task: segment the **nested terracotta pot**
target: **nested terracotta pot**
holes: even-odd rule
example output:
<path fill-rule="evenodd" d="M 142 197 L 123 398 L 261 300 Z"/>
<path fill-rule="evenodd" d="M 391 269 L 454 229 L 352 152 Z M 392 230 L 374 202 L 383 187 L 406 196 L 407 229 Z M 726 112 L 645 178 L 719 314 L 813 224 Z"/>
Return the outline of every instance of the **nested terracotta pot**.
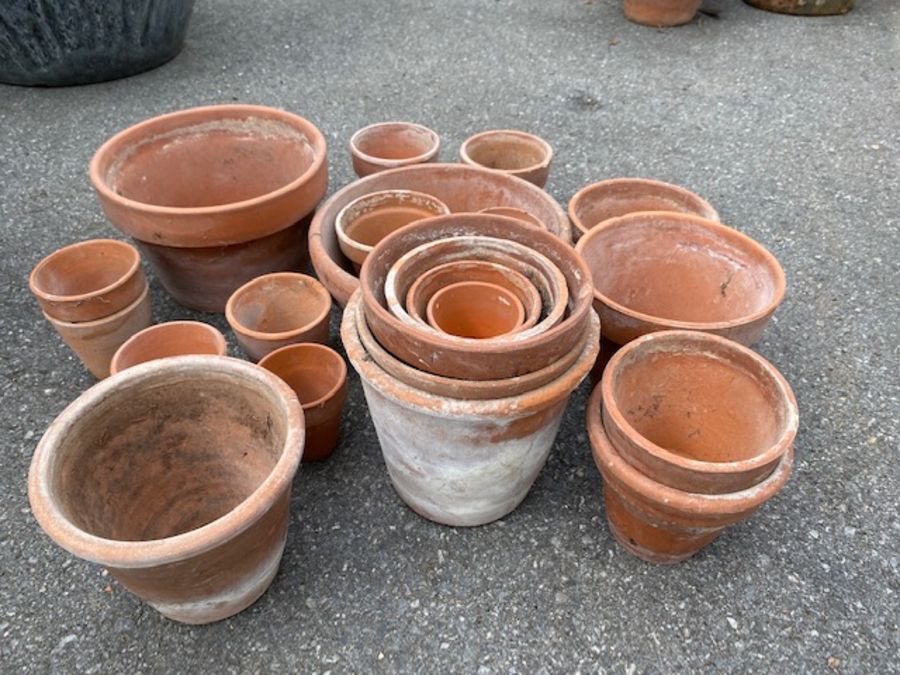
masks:
<path fill-rule="evenodd" d="M 300 116 L 272 108 L 247 105 L 224 105 L 189 109 L 153 118 L 120 132 L 104 143 L 91 160 L 90 176 L 106 216 L 121 231 L 135 239 L 169 293 L 183 305 L 206 311 L 222 311 L 229 295 L 244 282 L 267 272 L 301 269 L 307 254 L 304 238 L 310 215 L 327 190 L 326 143 L 318 128 Z"/>
<path fill-rule="evenodd" d="M 234 292 L 226 304 L 225 314 L 239 344 L 250 358 L 257 361 L 270 352 L 290 344 L 305 342 L 327 343 L 332 300 L 325 287 L 315 279 L 304 274 L 284 272 L 260 276 L 243 285 Z"/>
<path fill-rule="evenodd" d="M 349 144 L 354 172 L 361 178 L 385 170 L 435 161 L 440 148 L 440 139 L 437 133 L 422 125 L 406 122 L 388 122 L 369 125 L 354 133 Z"/>
<path fill-rule="evenodd" d="M 493 206 L 479 210 L 479 213 L 498 215 L 514 218 L 535 226 L 547 229 L 546 227 L 538 218 L 524 210 L 519 208 L 504 206 Z"/>
<path fill-rule="evenodd" d="M 128 243 L 107 239 L 99 239 L 79 242 L 59 249 L 42 260 L 33 269 L 29 278 L 29 286 L 45 313 L 58 320 L 76 323 L 104 318 L 118 312 L 134 302 L 146 288 L 147 283 L 141 267 L 138 251 Z"/>
<path fill-rule="evenodd" d="M 509 513 L 523 500 L 549 455 L 569 396 L 586 375 L 595 358 L 599 339 L 599 325 L 593 312 L 581 341 L 583 349 L 576 362 L 557 378 L 538 388 L 512 397 L 480 401 L 453 399 L 434 395 L 392 377 L 371 359 L 360 341 L 355 318 L 359 309 L 358 294 L 348 306 L 343 316 L 341 334 L 350 363 L 360 375 L 369 410 L 394 489 L 407 505 L 421 515 L 438 523 L 456 526 L 471 526 L 489 523 Z"/>
<path fill-rule="evenodd" d="M 145 282 L 143 292 L 130 305 L 109 316 L 90 321 L 83 321 L 76 323 L 58 320 L 44 312 L 44 316 L 90 372 L 100 380 L 109 376 L 111 361 L 118 348 L 131 337 L 149 326 L 152 321 L 152 311 L 149 296 L 149 289 Z"/>
<path fill-rule="evenodd" d="M 227 349 L 226 341 L 222 333 L 212 326 L 201 322 L 189 321 L 173 321 L 148 327 L 134 335 L 123 343 L 115 353 L 110 364 L 110 374 L 114 375 L 123 370 L 153 360 L 185 355 L 212 355 L 225 356 Z"/>
<path fill-rule="evenodd" d="M 631 21 L 646 25 L 659 27 L 683 25 L 691 21 L 702 4 L 702 0 L 624 0 L 623 7 L 625 15 Z"/>
<path fill-rule="evenodd" d="M 37 446 L 30 469 L 28 490 L 32 510 L 39 524 L 56 543 L 77 556 L 105 566 L 122 585 L 170 619 L 187 623 L 206 623 L 223 619 L 245 609 L 266 591 L 277 571 L 286 539 L 291 486 L 303 450 L 304 418 L 298 401 L 287 385 L 269 372 L 240 360 L 214 356 L 183 356 L 141 364 L 89 389 L 58 415 Z"/>
<path fill-rule="evenodd" d="M 513 334 L 524 322 L 525 316 L 524 307 L 514 294 L 500 286 L 484 282 L 472 281 L 463 281 L 443 287 L 430 298 L 426 308 L 426 314 L 430 325 L 443 333 L 465 338 L 484 339 Z"/>
<path fill-rule="evenodd" d="M 302 462 L 306 463 L 323 460 L 331 455 L 338 441 L 343 410 L 347 399 L 346 375 L 347 369 L 343 358 L 335 351 L 323 345 L 314 343 L 300 343 L 283 347 L 268 354 L 259 362 L 259 366 L 274 373 L 287 383 L 296 394 L 301 404 L 305 421 L 305 444 Z"/>
<path fill-rule="evenodd" d="M 785 276 L 780 264 L 769 251 L 749 237 L 721 224 L 690 215 L 665 212 L 641 212 L 607 220 L 593 228 L 579 240 L 576 249 L 591 270 L 595 291 L 595 307 L 600 315 L 605 337 L 619 345 L 651 332 L 674 329 L 694 330 L 717 334 L 747 345 L 757 342 L 785 294 Z"/>
<path fill-rule="evenodd" d="M 336 215 L 354 199 L 368 193 L 389 189 L 406 189 L 430 194 L 446 204 L 452 213 L 475 212 L 497 204 L 498 195 L 503 195 L 504 204 L 528 211 L 542 222 L 547 230 L 566 242 L 571 241 L 569 221 L 558 203 L 548 194 L 535 186 L 499 172 L 456 164 L 423 164 L 384 171 L 356 181 L 333 194 L 316 212 L 309 230 L 309 249 L 316 275 L 329 290 L 340 306 L 344 306 L 352 293 L 360 286 L 350 261 L 341 253 L 335 227 Z"/>
<path fill-rule="evenodd" d="M 500 171 L 525 180 L 543 189 L 547 181 L 553 156 L 552 146 L 536 135 L 516 130 L 492 130 L 476 134 L 468 138 L 460 147 L 460 158 L 463 164 Z"/>
<path fill-rule="evenodd" d="M 793 447 L 788 448 L 772 472 L 765 479 L 748 489 L 717 494 L 706 494 L 679 490 L 657 482 L 634 467 L 624 459 L 610 442 L 602 422 L 602 388 L 597 387 L 589 400 L 587 415 L 588 430 L 595 462 L 603 478 L 603 493 L 609 527 L 616 540 L 632 554 L 649 562 L 671 564 L 679 562 L 693 555 L 716 538 L 724 528 L 747 518 L 760 506 L 779 492 L 789 478 L 793 463 Z"/>
<path fill-rule="evenodd" d="M 788 14 L 811 16 L 823 16 L 847 13 L 854 7 L 854 0 L 745 0 L 750 6 L 769 11 Z"/>

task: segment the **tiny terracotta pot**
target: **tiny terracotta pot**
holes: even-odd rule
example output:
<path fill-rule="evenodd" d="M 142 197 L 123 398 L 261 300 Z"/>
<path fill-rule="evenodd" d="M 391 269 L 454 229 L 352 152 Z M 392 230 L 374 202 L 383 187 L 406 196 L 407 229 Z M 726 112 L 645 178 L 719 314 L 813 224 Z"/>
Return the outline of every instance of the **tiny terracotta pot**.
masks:
<path fill-rule="evenodd" d="M 79 557 L 105 566 L 122 585 L 170 619 L 187 623 L 206 623 L 223 619 L 248 607 L 265 592 L 277 572 L 286 540 L 291 487 L 303 450 L 304 423 L 300 405 L 290 388 L 269 372 L 234 358 L 206 356 L 183 356 L 141 364 L 91 388 L 72 403 L 52 423 L 37 446 L 30 468 L 28 490 L 32 511 L 39 524 L 57 544 Z"/>
<path fill-rule="evenodd" d="M 434 328 L 448 334 L 466 338 L 481 339 L 491 338 L 512 333 L 523 324 L 525 315 L 523 306 L 514 294 L 500 286 L 483 282 L 471 281 L 452 284 L 437 291 L 428 302 L 426 309 L 428 321 Z"/>
<path fill-rule="evenodd" d="M 522 209 L 505 206 L 493 206 L 481 210 L 478 212 L 488 214 L 499 215 L 514 218 L 529 224 L 534 225 L 543 229 L 548 229 L 537 217 Z"/>
<path fill-rule="evenodd" d="M 75 323 L 58 320 L 44 312 L 45 318 L 51 323 L 63 340 L 72 350 L 90 372 L 100 380 L 109 376 L 111 361 L 118 348 L 131 337 L 149 326 L 153 320 L 148 287 L 145 283 L 143 293 L 128 306 L 114 314 L 100 319 Z"/>
<path fill-rule="evenodd" d="M 449 210 L 443 202 L 427 194 L 406 190 L 386 190 L 365 195 L 348 204 L 337 216 L 335 226 L 341 251 L 358 269 L 377 243 L 394 231 L 413 222 L 432 216 L 449 214 Z"/>
<path fill-rule="evenodd" d="M 783 270 L 773 255 L 749 237 L 721 224 L 690 215 L 665 212 L 641 212 L 607 220 L 593 228 L 579 240 L 576 249 L 591 270 L 595 291 L 595 307 L 600 315 L 605 337 L 620 345 L 647 333 L 663 330 L 682 329 L 712 333 L 749 345 L 757 342 L 785 293 L 785 278 Z"/>
<path fill-rule="evenodd" d="M 848 13 L 854 6 L 854 0 L 745 0 L 746 3 L 756 8 L 774 12 L 789 14 L 809 16 L 824 16 Z"/>
<path fill-rule="evenodd" d="M 115 240 L 100 239 L 79 242 L 59 249 L 42 260 L 33 269 L 29 278 L 29 286 L 45 313 L 59 320 L 73 323 L 96 320 L 115 314 L 134 302 L 146 288 L 147 283 L 140 264 L 140 256 L 134 246 Z"/>
<path fill-rule="evenodd" d="M 201 322 L 189 321 L 174 321 L 151 326 L 137 333 L 123 343 L 115 353 L 110 364 L 110 374 L 113 375 L 126 369 L 146 362 L 163 358 L 186 355 L 213 355 L 222 356 L 226 355 L 227 347 L 225 339 L 221 332 L 212 326 Z"/>
<path fill-rule="evenodd" d="M 636 23 L 658 27 L 666 27 L 682 25 L 690 22 L 702 4 L 702 0 L 624 0 L 623 6 L 625 17 Z"/>
<path fill-rule="evenodd" d="M 305 342 L 327 343 L 331 308 L 331 298 L 324 286 L 311 276 L 295 273 L 275 273 L 255 278 L 236 290 L 228 300 L 225 310 L 226 319 L 231 327 L 239 344 L 250 358 L 257 361 L 270 352 L 290 344 Z"/>
<path fill-rule="evenodd" d="M 301 343 L 283 347 L 268 354 L 259 362 L 259 366 L 272 372 L 286 382 L 296 394 L 301 404 L 305 420 L 306 438 L 302 461 L 306 463 L 323 460 L 331 455 L 338 441 L 343 410 L 347 399 L 346 375 L 347 367 L 342 357 L 332 349 L 316 343 Z"/>
<path fill-rule="evenodd" d="M 569 217 L 579 237 L 600 223 L 612 218 L 645 211 L 666 211 L 693 214 L 708 220 L 719 221 L 718 213 L 705 199 L 679 186 L 659 181 L 640 178 L 619 178 L 598 182 L 584 187 L 573 196 L 568 205 Z"/>
<path fill-rule="evenodd" d="M 499 171 L 525 180 L 543 189 L 547 181 L 553 156 L 552 147 L 544 140 L 532 134 L 514 130 L 492 130 L 473 135 L 464 142 L 460 149 L 460 157 L 462 162 L 469 165 Z"/>
<path fill-rule="evenodd" d="M 434 162 L 437 158 L 440 147 L 440 139 L 437 133 L 421 125 L 407 122 L 389 122 L 370 125 L 359 130 L 352 136 L 349 144 L 354 172 L 361 178 L 385 170 L 419 164 Z"/>

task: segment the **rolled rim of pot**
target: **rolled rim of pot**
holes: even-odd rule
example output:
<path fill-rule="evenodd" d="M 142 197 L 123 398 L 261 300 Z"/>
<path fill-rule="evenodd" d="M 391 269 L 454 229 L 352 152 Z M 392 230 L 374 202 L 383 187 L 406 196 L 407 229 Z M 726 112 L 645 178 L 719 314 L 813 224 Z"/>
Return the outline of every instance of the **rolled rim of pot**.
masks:
<path fill-rule="evenodd" d="M 786 292 L 786 279 L 784 271 L 777 259 L 768 249 L 750 237 L 728 226 L 693 215 L 661 211 L 637 212 L 603 221 L 579 239 L 575 249 L 593 271 L 594 266 L 584 253 L 592 243 L 607 234 L 619 230 L 623 232 L 633 231 L 636 225 L 667 223 L 677 225 L 684 225 L 702 230 L 732 247 L 757 258 L 771 285 L 766 302 L 753 311 L 729 320 L 701 322 L 672 319 L 653 315 L 630 308 L 598 289 L 599 279 L 594 275 L 594 296 L 597 301 L 631 319 L 661 326 L 668 330 L 682 329 L 708 332 L 725 330 L 754 323 L 772 314 L 783 300 Z M 603 247 L 607 253 L 612 252 L 613 247 Z M 661 228 L 653 227 L 654 232 L 659 232 Z"/>
<path fill-rule="evenodd" d="M 388 169 L 402 167 L 408 165 L 428 162 L 438 154 L 441 144 L 439 135 L 431 129 L 420 124 L 409 122 L 396 121 L 392 122 L 381 122 L 368 125 L 356 131 L 350 138 L 349 147 L 352 154 L 365 161 Z M 430 145 L 428 149 L 417 155 L 400 158 L 390 158 L 368 154 L 359 146 L 365 137 L 378 132 L 388 133 L 405 131 L 419 134 L 423 137 L 428 139 Z"/>
<path fill-rule="evenodd" d="M 185 248 L 236 244 L 273 234 L 293 224 L 312 211 L 324 195 L 327 188 L 327 151 L 325 137 L 312 122 L 296 114 L 266 106 L 237 104 L 197 107 L 171 112 L 142 121 L 116 133 L 100 146 L 91 159 L 89 169 L 90 180 L 102 200 L 138 215 L 130 218 L 128 223 L 112 221 L 116 227 L 139 241 Z M 217 130 L 233 133 L 246 133 L 268 138 L 283 137 L 307 147 L 312 156 L 311 162 L 299 175 L 269 191 L 238 201 L 199 206 L 166 206 L 129 198 L 115 189 L 112 174 L 144 145 L 189 134 Z M 202 230 L 187 227 L 179 217 L 232 216 L 290 196 L 308 184 L 312 185 L 323 171 L 326 177 L 310 193 L 299 200 L 303 206 L 293 208 L 297 216 L 290 222 L 250 219 L 240 225 L 238 231 L 225 236 L 210 228 Z"/>
<path fill-rule="evenodd" d="M 517 177 L 547 167 L 551 164 L 554 154 L 553 148 L 548 142 L 536 135 L 524 131 L 508 129 L 498 129 L 485 131 L 472 135 L 464 141 L 460 148 L 460 158 L 462 162 L 471 166 L 484 168 L 490 170 L 503 172 Z M 472 156 L 473 150 L 480 144 L 493 141 L 500 141 L 505 138 L 511 138 L 521 142 L 526 143 L 539 150 L 541 158 L 529 165 L 510 169 L 498 167 L 492 168 L 475 160 Z"/>
<path fill-rule="evenodd" d="M 274 505 L 289 486 L 299 466 L 304 444 L 305 426 L 302 408 L 293 390 L 277 376 L 255 365 L 232 357 L 188 355 L 148 362 L 128 369 L 93 386 L 76 399 L 52 422 L 37 446 L 29 469 L 28 494 L 33 514 L 43 529 L 57 544 L 80 558 L 114 568 L 148 568 L 172 563 L 207 552 L 245 530 L 258 520 Z M 251 387 L 285 412 L 285 437 L 280 455 L 271 471 L 249 496 L 224 515 L 198 528 L 167 538 L 140 541 L 110 539 L 94 535 L 76 525 L 57 502 L 54 476 L 62 459 L 58 453 L 68 437 L 90 416 L 109 406 L 120 405 L 123 391 L 146 389 L 160 379 L 176 374 L 183 379 L 209 378 L 236 381 Z"/>

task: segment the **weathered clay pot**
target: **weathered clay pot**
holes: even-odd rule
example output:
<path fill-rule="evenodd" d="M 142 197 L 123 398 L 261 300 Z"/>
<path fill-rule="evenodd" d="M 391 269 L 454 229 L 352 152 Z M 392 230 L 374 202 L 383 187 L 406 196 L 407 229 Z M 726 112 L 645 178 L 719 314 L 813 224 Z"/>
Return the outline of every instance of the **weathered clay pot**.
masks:
<path fill-rule="evenodd" d="M 270 352 L 290 344 L 306 342 L 327 343 L 332 300 L 325 287 L 315 279 L 303 274 L 285 272 L 260 276 L 243 285 L 232 294 L 226 305 L 225 314 L 239 344 L 251 359 L 258 360 Z"/>
<path fill-rule="evenodd" d="M 690 557 L 717 537 L 724 528 L 747 518 L 762 504 L 776 494 L 788 480 L 793 464 L 793 448 L 788 448 L 774 470 L 765 480 L 746 490 L 712 495 L 678 490 L 653 480 L 624 460 L 610 442 L 601 421 L 601 388 L 597 387 L 589 400 L 587 415 L 588 430 L 595 462 L 603 477 L 606 512 L 610 530 L 622 546 L 634 555 L 650 562 L 672 564 Z"/>
<path fill-rule="evenodd" d="M 303 459 L 303 463 L 319 461 L 330 456 L 338 440 L 343 409 L 347 398 L 346 376 L 347 368 L 343 358 L 335 351 L 323 345 L 314 343 L 301 343 L 283 347 L 268 354 L 259 362 L 259 366 L 276 374 L 293 389 L 302 406 L 306 429 L 306 437 Z"/>
<path fill-rule="evenodd" d="M 100 239 L 79 242 L 59 249 L 42 260 L 33 269 L 29 278 L 29 286 L 45 313 L 61 321 L 74 322 L 91 321 L 115 314 L 134 302 L 146 288 L 147 283 L 140 264 L 140 256 L 134 246 L 115 240 Z"/>
<path fill-rule="evenodd" d="M 494 206 L 479 210 L 479 213 L 498 215 L 514 218 L 542 228 L 547 229 L 545 225 L 535 216 L 522 209 L 504 206 Z"/>
<path fill-rule="evenodd" d="M 594 226 L 606 220 L 636 212 L 651 211 L 668 211 L 693 214 L 709 220 L 719 221 L 719 216 L 713 207 L 701 197 L 681 187 L 660 181 L 640 178 L 617 178 L 591 184 L 578 191 L 571 199 L 568 206 L 568 214 L 578 236 L 585 234 Z"/>
<path fill-rule="evenodd" d="M 56 543 L 77 556 L 105 566 L 120 583 L 170 619 L 188 623 L 206 623 L 226 618 L 249 606 L 264 593 L 277 572 L 287 534 L 291 485 L 303 450 L 304 423 L 300 405 L 290 388 L 269 372 L 240 360 L 214 356 L 184 356 L 150 362 L 131 368 L 89 389 L 60 414 L 47 430 L 35 451 L 29 476 L 29 497 L 36 520 Z"/>
<path fill-rule="evenodd" d="M 729 227 L 691 215 L 663 212 L 643 212 L 610 219 L 593 228 L 579 240 L 576 249 L 592 271 L 595 290 L 595 307 L 600 315 L 605 337 L 620 346 L 641 335 L 660 330 L 685 329 L 714 333 L 747 345 L 756 343 L 785 293 L 785 273 L 772 254 L 754 240 Z"/>
<path fill-rule="evenodd" d="M 658 27 L 683 25 L 691 21 L 702 4 L 702 0 L 624 0 L 623 7 L 625 15 L 629 20 L 641 24 Z"/>
<path fill-rule="evenodd" d="M 148 327 L 152 321 L 152 314 L 148 288 L 145 283 L 143 292 L 134 302 L 114 314 L 100 319 L 75 323 L 57 320 L 44 312 L 45 317 L 53 326 L 64 341 L 93 375 L 100 380 L 110 375 L 110 363 L 115 353 L 124 342 L 137 333 Z"/>
<path fill-rule="evenodd" d="M 471 166 L 480 167 L 500 171 L 525 180 L 543 189 L 547 181 L 553 156 L 553 150 L 547 142 L 532 134 L 515 130 L 490 130 L 471 136 L 460 147 L 460 157 L 462 162 Z"/>
<path fill-rule="evenodd" d="M 748 4 L 757 8 L 769 11 L 789 14 L 811 16 L 822 16 L 840 14 L 844 14 L 850 11 L 854 5 L 854 0 L 744 0 Z"/>
<path fill-rule="evenodd" d="M 326 140 L 315 126 L 299 116 L 276 109 L 249 105 L 225 105 L 189 109 L 153 118 L 120 132 L 104 143 L 91 160 L 90 176 L 105 213 L 118 229 L 136 239 L 167 290 L 183 305 L 207 311 L 221 311 L 230 293 L 248 280 L 268 272 L 301 269 L 307 255 L 303 239 L 307 219 L 325 193 L 327 186 Z"/>
<path fill-rule="evenodd" d="M 514 294 L 500 286 L 484 282 L 472 281 L 465 281 L 446 286 L 437 291 L 428 302 L 426 312 L 429 324 L 442 332 L 460 337 L 483 339 L 495 337 L 512 333 L 523 324 L 525 315 L 523 306 Z"/>
<path fill-rule="evenodd" d="M 212 355 L 225 356 L 227 349 L 225 338 L 219 330 L 205 323 L 192 321 L 174 321 L 151 326 L 137 333 L 123 343 L 115 353 L 110 364 L 110 374 L 114 375 L 123 370 L 152 360 L 185 355 Z"/>
<path fill-rule="evenodd" d="M 350 263 L 341 253 L 335 229 L 335 219 L 340 210 L 354 199 L 365 194 L 386 189 L 408 189 L 430 194 L 446 204 L 452 212 L 475 212 L 497 204 L 498 195 L 503 195 L 504 203 L 527 211 L 543 222 L 546 229 L 566 242 L 570 241 L 570 225 L 566 216 L 556 201 L 543 190 L 502 173 L 458 164 L 426 164 L 385 171 L 357 181 L 336 192 L 317 210 L 309 231 L 309 248 L 313 266 L 318 277 L 342 307 L 359 285 Z"/>
<path fill-rule="evenodd" d="M 356 174 L 361 178 L 380 171 L 435 161 L 440 148 L 440 138 L 435 132 L 421 125 L 407 122 L 389 122 L 370 125 L 359 130 L 352 136 L 349 144 L 353 168 Z"/>
<path fill-rule="evenodd" d="M 433 395 L 392 377 L 371 359 L 360 341 L 356 328 L 357 307 L 351 302 L 343 316 L 341 334 L 350 362 L 360 375 L 369 409 L 394 488 L 407 505 L 422 516 L 446 525 L 471 526 L 484 524 L 507 515 L 523 500 L 549 455 L 569 396 L 586 375 L 595 358 L 599 341 L 599 325 L 594 312 L 581 341 L 584 347 L 576 363 L 557 378 L 541 387 L 513 397 L 481 401 L 452 399 Z"/>
<path fill-rule="evenodd" d="M 609 363 L 602 380 L 603 424 L 608 437 L 620 456 L 648 477 L 666 485 L 689 492 L 716 494 L 734 492 L 752 487 L 770 475 L 794 441 L 798 425 L 797 405 L 787 381 L 770 363 L 746 347 L 714 335 L 688 331 L 666 331 L 646 335 L 622 347 Z"/>

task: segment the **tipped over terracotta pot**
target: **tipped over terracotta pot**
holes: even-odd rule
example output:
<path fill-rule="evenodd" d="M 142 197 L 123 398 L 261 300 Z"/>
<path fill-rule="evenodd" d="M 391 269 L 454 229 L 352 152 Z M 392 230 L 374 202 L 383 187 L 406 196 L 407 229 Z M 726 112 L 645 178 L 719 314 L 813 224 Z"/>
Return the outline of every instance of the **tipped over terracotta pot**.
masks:
<path fill-rule="evenodd" d="M 174 321 L 151 326 L 135 334 L 119 347 L 110 362 L 110 374 L 114 375 L 121 371 L 149 361 L 183 355 L 212 355 L 225 356 L 227 347 L 223 334 L 212 326 L 201 322 L 189 321 Z"/>
<path fill-rule="evenodd" d="M 692 20 L 702 4 L 702 0 L 624 0 L 623 8 L 625 16 L 633 22 L 649 26 L 662 27 L 676 26 L 688 23 Z"/>
<path fill-rule="evenodd" d="M 469 165 L 500 171 L 525 180 L 543 189 L 547 181 L 553 156 L 552 146 L 536 135 L 516 130 L 490 130 L 471 136 L 460 147 L 460 157 L 462 162 Z"/>
<path fill-rule="evenodd" d="M 349 144 L 354 172 L 361 178 L 371 174 L 390 169 L 435 161 L 440 148 L 440 139 L 437 133 L 422 125 L 406 122 L 388 122 L 372 124 L 359 130 L 352 136 Z"/>

